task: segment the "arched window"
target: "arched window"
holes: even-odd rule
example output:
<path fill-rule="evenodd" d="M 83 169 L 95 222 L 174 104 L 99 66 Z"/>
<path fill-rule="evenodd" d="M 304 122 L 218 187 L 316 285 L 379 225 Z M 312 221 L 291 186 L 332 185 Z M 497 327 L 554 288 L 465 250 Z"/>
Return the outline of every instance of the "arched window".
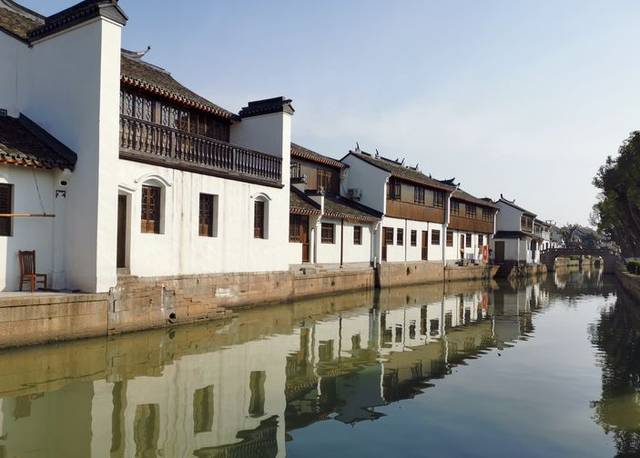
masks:
<path fill-rule="evenodd" d="M 161 181 L 151 179 L 144 182 L 141 186 L 141 233 L 162 234 L 164 231 L 164 223 L 165 213 L 164 209 L 165 195 L 165 187 Z"/>
<path fill-rule="evenodd" d="M 254 238 L 261 239 L 268 239 L 269 219 L 269 197 L 263 194 L 257 195 L 254 200 L 254 216 L 253 220 L 254 234 Z"/>

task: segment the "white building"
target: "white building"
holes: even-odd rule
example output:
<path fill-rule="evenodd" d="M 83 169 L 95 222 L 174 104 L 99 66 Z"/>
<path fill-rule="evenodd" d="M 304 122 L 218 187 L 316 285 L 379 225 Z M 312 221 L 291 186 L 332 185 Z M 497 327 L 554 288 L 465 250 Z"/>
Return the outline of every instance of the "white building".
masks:
<path fill-rule="evenodd" d="M 460 189 L 451 181 L 439 181 L 424 174 L 416 167 L 409 167 L 400 162 L 363 152 L 359 149 L 350 152 L 341 160 L 349 167 L 344 170 L 341 185 L 342 195 L 357 196 L 360 203 L 383 214 L 380 229 L 374 234 L 375 260 L 383 262 L 406 262 L 421 261 L 454 262 L 460 261 L 487 262 L 490 239 L 495 230 L 494 221 L 497 208 L 490 200 L 479 199 Z"/>
<path fill-rule="evenodd" d="M 493 261 L 497 264 L 514 263 L 520 265 L 537 264 L 540 260 L 540 248 L 542 241 L 542 227 L 538 222 L 536 231 L 534 223 L 537 215 L 517 205 L 513 201 L 507 200 L 502 195 L 496 203 L 499 209 L 496 221 L 497 230 L 493 238 Z"/>
<path fill-rule="evenodd" d="M 369 265 L 374 257 L 374 235 L 382 214 L 371 208 L 367 207 L 340 193 L 341 176 L 346 168 L 346 164 L 293 143 L 291 147 L 291 173 L 290 228 L 290 243 L 294 246 L 291 264 L 310 263 L 338 266 L 360 264 Z"/>
<path fill-rule="evenodd" d="M 3 269 L 0 273 L 0 290 L 15 290 L 18 285 L 18 250 L 36 250 L 38 271 L 49 275 L 49 287 L 105 292 L 116 284 L 118 270 L 140 276 L 287 270 L 289 265 L 289 169 L 292 113 L 291 101 L 281 97 L 249 103 L 239 114 L 230 113 L 180 84 L 165 70 L 143 60 L 143 54 L 121 50 L 121 35 L 128 18 L 114 0 L 87 0 L 46 18 L 9 0 L 0 0 L 0 101 L 2 132 L 0 140 L 0 213 L 52 214 L 56 217 L 12 217 L 1 220 L 0 253 Z"/>

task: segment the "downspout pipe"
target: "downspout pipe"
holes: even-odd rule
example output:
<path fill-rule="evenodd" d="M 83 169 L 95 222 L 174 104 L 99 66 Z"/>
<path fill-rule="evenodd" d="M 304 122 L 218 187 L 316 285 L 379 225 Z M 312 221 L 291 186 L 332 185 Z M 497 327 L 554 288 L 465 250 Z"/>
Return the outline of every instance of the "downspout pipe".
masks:
<path fill-rule="evenodd" d="M 453 193 L 459 189 L 459 184 L 457 184 L 454 191 L 453 191 L 448 194 L 447 203 L 445 211 L 445 215 L 443 227 L 443 233 L 444 231 L 442 242 L 442 254 L 443 270 L 446 266 L 446 242 L 447 238 L 448 226 L 450 222 L 450 216 L 451 200 Z"/>

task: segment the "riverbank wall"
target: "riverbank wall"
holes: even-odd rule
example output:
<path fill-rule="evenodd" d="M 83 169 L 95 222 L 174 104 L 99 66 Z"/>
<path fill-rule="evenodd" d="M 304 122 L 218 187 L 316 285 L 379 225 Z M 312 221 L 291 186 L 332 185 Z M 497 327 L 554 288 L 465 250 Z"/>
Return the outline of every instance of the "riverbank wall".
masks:
<path fill-rule="evenodd" d="M 404 285 L 439 284 L 457 281 L 492 279 L 498 269 L 494 266 L 445 266 L 441 263 L 418 262 L 414 263 L 388 263 L 375 268 L 364 266 L 323 270 L 314 268 L 278 272 L 221 274 L 142 278 L 131 276 L 121 276 L 116 287 L 104 294 L 28 293 L 0 293 L 0 348 L 109 335 L 231 317 L 237 310 L 250 307 L 289 303 L 299 300 L 354 291 L 369 295 L 377 288 L 386 288 Z"/>
<path fill-rule="evenodd" d="M 636 301 L 640 303 L 640 275 L 636 275 L 629 273 L 623 265 L 619 265 L 615 272 L 616 277 L 623 289 Z"/>
<path fill-rule="evenodd" d="M 545 264 L 537 264 L 519 265 L 515 263 L 505 263 L 500 266 L 495 277 L 508 279 L 534 277 L 545 274 L 549 271 Z"/>

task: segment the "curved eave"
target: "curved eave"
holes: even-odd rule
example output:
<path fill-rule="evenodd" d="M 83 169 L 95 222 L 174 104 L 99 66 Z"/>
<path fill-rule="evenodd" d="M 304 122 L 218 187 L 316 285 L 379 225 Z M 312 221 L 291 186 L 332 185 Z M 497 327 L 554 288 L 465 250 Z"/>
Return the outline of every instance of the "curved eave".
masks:
<path fill-rule="evenodd" d="M 121 82 L 132 87 L 138 88 L 153 94 L 158 95 L 186 106 L 210 113 L 225 119 L 236 121 L 240 119 L 239 116 L 220 108 L 215 108 L 189 99 L 153 85 L 141 80 L 140 80 L 123 75 L 121 77 Z"/>
<path fill-rule="evenodd" d="M 343 219 L 347 221 L 359 222 L 364 223 L 375 223 L 379 220 L 377 218 L 368 216 L 359 216 L 346 214 L 342 214 L 330 212 L 325 212 L 323 216 L 328 218 L 335 219 Z"/>
<path fill-rule="evenodd" d="M 56 168 L 64 170 L 65 168 L 73 170 L 73 166 L 66 166 L 62 164 L 45 161 L 41 161 L 32 159 L 21 159 L 6 157 L 0 157 L 0 164 L 4 164 L 9 165 L 27 167 L 31 168 L 52 169 L 56 169 Z"/>
<path fill-rule="evenodd" d="M 320 211 L 297 207 L 290 207 L 290 214 L 300 215 L 305 216 L 316 216 L 320 215 Z"/>

